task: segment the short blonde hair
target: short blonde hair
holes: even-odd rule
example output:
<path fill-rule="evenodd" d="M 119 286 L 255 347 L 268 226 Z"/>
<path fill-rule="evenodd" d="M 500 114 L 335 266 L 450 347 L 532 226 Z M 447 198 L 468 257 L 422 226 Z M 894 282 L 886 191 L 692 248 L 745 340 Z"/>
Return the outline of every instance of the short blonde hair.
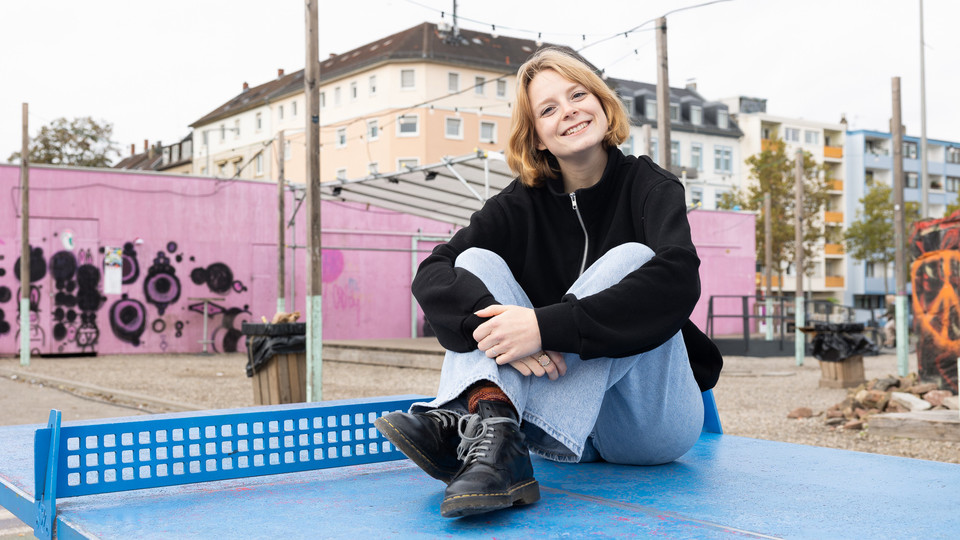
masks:
<path fill-rule="evenodd" d="M 545 70 L 552 69 L 565 78 L 580 84 L 597 97 L 607 118 L 608 128 L 603 143 L 605 148 L 620 145 L 629 135 L 629 118 L 620 99 L 584 61 L 568 53 L 555 48 L 543 48 L 518 68 L 516 98 L 512 114 L 512 123 L 507 152 L 507 163 L 525 185 L 533 187 L 540 185 L 546 178 L 556 178 L 560 172 L 556 160 L 548 150 L 538 150 L 534 115 L 528 93 L 529 85 L 535 76 Z"/>

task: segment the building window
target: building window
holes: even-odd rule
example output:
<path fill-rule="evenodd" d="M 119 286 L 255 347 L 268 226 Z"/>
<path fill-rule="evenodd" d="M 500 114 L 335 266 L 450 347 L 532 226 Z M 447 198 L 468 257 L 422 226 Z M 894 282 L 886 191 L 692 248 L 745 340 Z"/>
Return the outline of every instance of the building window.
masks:
<path fill-rule="evenodd" d="M 373 175 L 379 174 L 378 166 L 378 162 L 370 162 L 368 165 L 368 174 Z"/>
<path fill-rule="evenodd" d="M 241 168 L 242 158 L 237 158 L 233 163 L 233 176 L 234 178 L 239 177 L 239 173 L 241 172 Z"/>
<path fill-rule="evenodd" d="M 347 137 L 346 128 L 338 128 L 336 131 L 336 147 L 341 148 L 346 146 L 347 142 Z"/>
<path fill-rule="evenodd" d="M 403 137 L 409 137 L 418 136 L 419 130 L 418 115 L 403 115 L 398 118 L 397 125 L 397 135 Z"/>
<path fill-rule="evenodd" d="M 732 147 L 720 146 L 718 145 L 714 147 L 715 151 L 714 153 L 715 171 L 728 173 L 732 172 Z"/>
<path fill-rule="evenodd" d="M 645 117 L 649 120 L 656 120 L 657 116 L 657 108 L 656 101 L 651 99 L 645 99 Z"/>
<path fill-rule="evenodd" d="M 691 148 L 691 167 L 699 171 L 703 171 L 702 154 L 702 145 L 699 143 L 692 143 Z"/>
<path fill-rule="evenodd" d="M 454 117 L 447 117 L 445 120 L 445 137 L 451 139 L 463 139 L 462 120 L 463 119 Z"/>
<path fill-rule="evenodd" d="M 702 125 L 702 107 L 698 106 L 691 106 L 690 111 L 690 119 L 692 124 L 697 125 Z"/>
<path fill-rule="evenodd" d="M 282 105 L 281 104 L 278 108 L 278 118 L 279 120 L 283 120 L 284 118 L 284 106 Z"/>
<path fill-rule="evenodd" d="M 905 175 L 905 188 L 918 188 L 918 177 L 917 173 L 913 172 L 906 172 Z"/>
<path fill-rule="evenodd" d="M 261 153 L 256 155 L 255 160 L 255 170 L 257 176 L 263 176 L 263 154 Z"/>
<path fill-rule="evenodd" d="M 336 178 L 339 180 L 346 180 L 347 178 L 347 169 L 343 168 L 336 170 Z"/>
<path fill-rule="evenodd" d="M 340 105 L 341 99 L 341 88 L 339 87 L 335 87 L 334 92 L 334 106 L 337 107 Z"/>
<path fill-rule="evenodd" d="M 956 192 L 960 191 L 960 177 L 951 177 L 947 176 L 946 179 L 946 191 L 951 192 Z"/>
<path fill-rule="evenodd" d="M 459 81 L 460 77 L 458 73 L 450 72 L 448 75 L 448 93 L 454 93 L 459 92 Z"/>
<path fill-rule="evenodd" d="M 681 118 L 680 117 L 680 108 L 679 104 L 675 104 L 671 103 L 670 106 L 670 118 L 671 122 L 680 122 Z"/>
<path fill-rule="evenodd" d="M 413 89 L 415 86 L 415 70 L 411 69 L 402 69 L 401 72 L 401 89 Z"/>
<path fill-rule="evenodd" d="M 633 149 L 634 145 L 634 136 L 630 135 L 620 146 L 621 151 L 626 155 L 633 155 L 634 151 Z"/>
<path fill-rule="evenodd" d="M 208 146 L 209 144 L 209 130 L 204 130 L 202 133 L 202 138 L 204 146 Z"/>
<path fill-rule="evenodd" d="M 295 101 L 290 102 L 291 108 L 291 115 L 295 117 L 297 116 L 297 102 Z"/>
<path fill-rule="evenodd" d="M 917 159 L 917 143 L 913 142 L 903 142 L 903 157 L 906 159 Z"/>
<path fill-rule="evenodd" d="M 690 188 L 691 206 L 698 207 L 702 206 L 703 196 L 703 189 L 698 187 L 694 187 Z"/>
<path fill-rule="evenodd" d="M 659 161 L 658 158 L 658 143 L 657 139 L 652 138 L 650 142 L 650 155 L 651 159 L 655 162 Z"/>
<path fill-rule="evenodd" d="M 235 136 L 234 138 L 236 139 L 240 137 L 240 119 L 236 119 L 234 122 L 234 132 Z"/>
<path fill-rule="evenodd" d="M 415 168 L 419 166 L 419 158 L 399 158 L 397 161 L 397 170 L 403 172 Z"/>
<path fill-rule="evenodd" d="M 368 91 L 370 96 L 376 95 L 377 89 L 377 79 L 375 75 L 368 77 Z"/>
<path fill-rule="evenodd" d="M 496 138 L 497 132 L 495 122 L 487 121 L 480 121 L 480 142 L 493 144 L 497 142 Z"/>
<path fill-rule="evenodd" d="M 804 135 L 804 142 L 807 144 L 815 144 L 813 145 L 819 144 L 819 132 L 815 131 L 805 130 Z"/>
<path fill-rule="evenodd" d="M 373 141 L 378 139 L 379 135 L 379 128 L 377 120 L 368 120 L 367 123 L 367 135 L 368 141 Z"/>
<path fill-rule="evenodd" d="M 477 76 L 475 79 L 475 85 L 474 87 L 476 95 L 484 95 L 485 89 L 485 77 Z"/>
<path fill-rule="evenodd" d="M 291 159 L 291 155 L 292 149 L 291 143 L 289 140 L 285 140 L 284 143 L 284 155 L 283 157 L 284 161 Z"/>
<path fill-rule="evenodd" d="M 225 135 L 226 131 L 225 124 L 221 124 L 220 127 L 220 140 L 223 141 L 225 140 Z"/>
<path fill-rule="evenodd" d="M 946 150 L 946 162 L 949 163 L 960 164 L 960 147 L 947 147 Z"/>
<path fill-rule="evenodd" d="M 621 97 L 622 102 L 625 109 L 628 115 L 632 116 L 634 113 L 634 99 L 631 97 Z"/>
<path fill-rule="evenodd" d="M 320 106 L 321 108 L 325 108 L 326 107 L 325 98 L 325 92 L 320 92 Z"/>
<path fill-rule="evenodd" d="M 262 114 L 258 112 L 255 116 L 255 125 L 256 131 L 260 131 L 262 128 Z"/>
<path fill-rule="evenodd" d="M 727 110 L 723 109 L 718 109 L 717 114 L 717 124 L 720 129 L 728 129 L 729 125 L 729 114 Z"/>
<path fill-rule="evenodd" d="M 352 101 L 357 99 L 358 97 L 358 87 L 357 82 L 351 82 L 349 86 L 350 90 L 350 98 Z"/>
<path fill-rule="evenodd" d="M 218 176 L 223 177 L 227 176 L 226 175 L 226 162 L 222 162 L 218 164 Z"/>
<path fill-rule="evenodd" d="M 680 141 L 671 141 L 671 163 L 675 166 L 680 166 Z"/>
<path fill-rule="evenodd" d="M 496 90 L 497 96 L 502 98 L 507 96 L 507 82 L 500 78 L 497 82 L 497 86 Z"/>
<path fill-rule="evenodd" d="M 785 141 L 790 142 L 799 142 L 800 138 L 800 129 L 787 127 L 784 131 L 785 133 Z"/>

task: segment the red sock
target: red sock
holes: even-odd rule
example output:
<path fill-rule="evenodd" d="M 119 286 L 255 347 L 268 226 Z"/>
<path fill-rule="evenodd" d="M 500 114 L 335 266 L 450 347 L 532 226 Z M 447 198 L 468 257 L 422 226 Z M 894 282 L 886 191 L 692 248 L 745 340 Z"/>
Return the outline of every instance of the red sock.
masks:
<path fill-rule="evenodd" d="M 476 414 L 478 409 L 479 400 L 498 401 L 512 405 L 511 401 L 503 391 L 496 385 L 488 381 L 481 381 L 468 388 L 466 392 L 468 399 L 468 409 L 471 414 Z"/>

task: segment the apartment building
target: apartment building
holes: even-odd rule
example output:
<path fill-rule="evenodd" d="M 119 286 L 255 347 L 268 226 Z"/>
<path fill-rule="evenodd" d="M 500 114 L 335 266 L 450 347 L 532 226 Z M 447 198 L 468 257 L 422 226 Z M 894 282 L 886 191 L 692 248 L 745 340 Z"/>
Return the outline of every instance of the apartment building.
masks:
<path fill-rule="evenodd" d="M 874 184 L 879 183 L 893 186 L 893 169 L 892 134 L 883 132 L 859 130 L 846 133 L 844 146 L 845 162 L 845 173 L 847 182 L 845 214 L 849 223 L 855 219 L 859 201 Z M 927 140 L 927 165 L 929 183 L 928 196 L 928 217 L 942 217 L 948 205 L 957 203 L 960 190 L 960 142 Z M 892 264 L 887 267 L 887 283 L 884 282 L 882 265 L 876 265 L 850 259 L 847 263 L 848 286 L 844 296 L 844 304 L 862 308 L 875 309 L 884 306 L 884 295 L 895 293 L 894 269 Z M 921 202 L 920 178 L 922 167 L 920 156 L 921 140 L 917 137 L 905 136 L 902 150 L 904 174 L 904 200 L 908 202 Z"/>
<path fill-rule="evenodd" d="M 741 166 L 739 139 L 742 134 L 735 121 L 730 118 L 727 105 L 719 102 L 706 100 L 697 92 L 695 83 L 683 88 L 670 88 L 670 113 L 671 141 L 670 146 L 672 170 L 685 184 L 689 206 L 707 209 L 716 209 L 716 204 L 722 194 L 737 187 L 736 181 Z M 661 149 L 657 137 L 657 105 L 655 84 L 608 78 L 607 82 L 620 96 L 631 118 L 631 135 L 621 147 L 626 154 L 640 155 L 649 152 L 651 158 L 658 162 Z M 649 126 L 649 143 L 647 138 L 645 126 Z"/>
<path fill-rule="evenodd" d="M 443 157 L 464 155 L 479 150 L 502 150 L 508 136 L 516 70 L 539 46 L 533 41 L 424 23 L 341 54 L 331 55 L 320 63 L 321 181 L 343 178 L 360 178 L 376 173 L 385 173 L 440 161 Z M 305 108 L 302 70 L 290 75 L 279 70 L 276 79 L 253 88 L 245 83 L 239 94 L 190 125 L 195 132 L 193 174 L 275 181 L 278 159 L 285 159 L 285 177 L 295 182 L 304 182 Z M 278 149 L 277 133 L 284 130 L 285 148 Z"/>
<path fill-rule="evenodd" d="M 743 134 L 740 143 L 740 154 L 744 160 L 765 150 L 770 140 L 779 139 L 785 141 L 787 155 L 794 156 L 798 148 L 810 154 L 817 163 L 824 165 L 830 188 L 827 206 L 820 217 L 825 228 L 825 233 L 832 241 L 821 240 L 814 258 L 814 270 L 805 276 L 804 287 L 814 300 L 841 299 L 847 286 L 847 257 L 841 240 L 843 231 L 852 216 L 846 211 L 850 198 L 845 180 L 844 151 L 846 123 L 829 123 L 796 118 L 780 117 L 766 113 L 766 99 L 744 97 L 722 99 L 730 108 L 730 113 L 736 120 Z M 772 277 L 772 287 L 789 295 L 796 290 L 796 273 L 792 264 L 785 268 L 782 287 L 776 271 Z M 737 184 L 745 187 L 756 180 L 750 179 L 750 168 L 741 162 Z M 762 272 L 757 287 L 766 288 Z"/>

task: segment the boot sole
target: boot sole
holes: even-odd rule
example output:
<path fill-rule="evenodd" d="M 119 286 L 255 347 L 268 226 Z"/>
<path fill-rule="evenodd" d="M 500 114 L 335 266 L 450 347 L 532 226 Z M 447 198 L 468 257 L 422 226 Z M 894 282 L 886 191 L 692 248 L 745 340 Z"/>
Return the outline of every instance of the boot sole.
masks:
<path fill-rule="evenodd" d="M 445 498 L 441 504 L 441 516 L 448 518 L 454 518 L 484 513 L 507 508 L 516 505 L 525 505 L 537 502 L 540 498 L 539 484 L 534 478 L 513 486 L 505 492 L 493 493 L 463 494 Z"/>
<path fill-rule="evenodd" d="M 381 434 L 385 437 L 400 451 L 405 455 L 427 474 L 434 478 L 449 484 L 453 477 L 457 471 L 448 471 L 440 468 L 424 454 L 399 430 L 385 417 L 385 416 L 377 418 L 374 422 L 375 426 Z"/>

